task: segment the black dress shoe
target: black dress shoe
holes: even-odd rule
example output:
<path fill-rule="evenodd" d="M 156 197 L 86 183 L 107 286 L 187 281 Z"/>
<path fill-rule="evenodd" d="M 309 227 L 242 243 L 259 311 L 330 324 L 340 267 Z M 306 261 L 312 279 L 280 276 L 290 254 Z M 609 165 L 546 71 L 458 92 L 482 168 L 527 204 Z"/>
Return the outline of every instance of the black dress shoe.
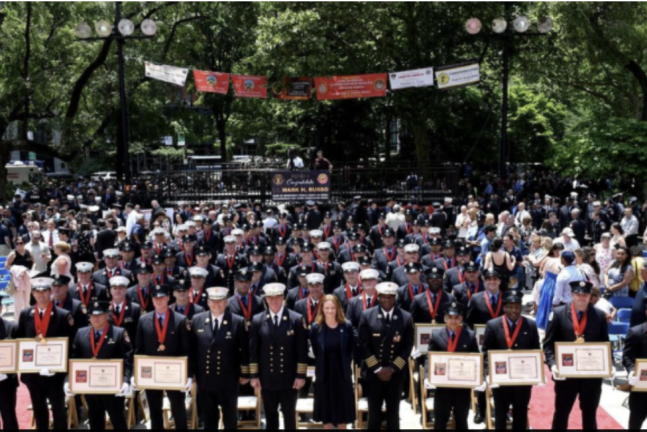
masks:
<path fill-rule="evenodd" d="M 477 424 L 481 424 L 485 421 L 484 420 L 480 413 L 477 413 L 474 417 L 474 423 Z"/>

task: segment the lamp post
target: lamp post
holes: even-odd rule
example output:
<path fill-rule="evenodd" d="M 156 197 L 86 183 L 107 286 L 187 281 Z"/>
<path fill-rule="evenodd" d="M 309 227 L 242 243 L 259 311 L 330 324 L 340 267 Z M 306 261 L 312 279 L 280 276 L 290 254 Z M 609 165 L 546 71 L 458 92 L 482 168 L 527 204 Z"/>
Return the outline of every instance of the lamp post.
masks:
<path fill-rule="evenodd" d="M 116 165 L 117 175 L 121 172 L 125 185 L 131 185 L 132 176 L 130 164 L 129 149 L 127 98 L 125 84 L 125 71 L 123 47 L 127 40 L 151 39 L 157 31 L 157 25 L 153 20 L 147 19 L 142 22 L 141 29 L 143 35 L 139 36 L 133 35 L 135 27 L 132 21 L 128 19 L 122 19 L 121 9 L 122 1 L 116 1 L 115 6 L 115 16 L 114 25 L 102 20 L 96 23 L 95 28 L 98 37 L 91 37 L 92 31 L 89 25 L 85 23 L 79 23 L 75 30 L 77 38 L 81 41 L 90 42 L 111 40 L 117 42 L 120 106 L 119 139 L 120 143 Z"/>
<path fill-rule="evenodd" d="M 493 20 L 492 27 L 492 33 L 480 35 L 481 37 L 500 39 L 503 43 L 502 58 L 502 66 L 503 70 L 502 79 L 502 99 L 501 126 L 498 153 L 498 168 L 499 178 L 506 178 L 506 166 L 509 156 L 508 134 L 507 131 L 508 120 L 509 68 L 511 44 L 515 38 L 537 36 L 544 36 L 552 30 L 553 24 L 552 20 L 548 18 L 537 24 L 538 32 L 528 32 L 530 25 L 530 21 L 524 16 L 520 16 L 515 19 L 512 26 L 508 26 L 508 20 L 510 17 L 510 3 L 505 3 L 505 16 Z M 470 18 L 466 24 L 466 31 L 470 34 L 478 36 L 482 27 L 481 22 L 478 18 Z"/>

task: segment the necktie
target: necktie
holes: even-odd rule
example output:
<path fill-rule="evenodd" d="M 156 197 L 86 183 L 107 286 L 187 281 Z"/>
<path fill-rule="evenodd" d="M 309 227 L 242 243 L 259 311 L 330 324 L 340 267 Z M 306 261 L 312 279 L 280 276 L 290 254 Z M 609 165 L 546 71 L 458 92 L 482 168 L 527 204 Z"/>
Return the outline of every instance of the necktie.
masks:
<path fill-rule="evenodd" d="M 367 297 L 366 302 L 367 300 L 367 305 L 366 303 L 367 308 L 371 305 L 372 301 L 372 298 L 371 297 Z"/>
<path fill-rule="evenodd" d="M 510 327 L 510 332 L 513 333 L 514 333 L 514 332 L 516 328 L 516 324 L 514 323 L 512 323 Z"/>
<path fill-rule="evenodd" d="M 278 315 L 275 315 L 274 318 L 274 324 L 277 329 L 279 325 L 279 322 Z"/>
<path fill-rule="evenodd" d="M 185 308 L 184 307 L 180 307 L 177 309 L 178 313 L 179 313 L 183 315 L 184 315 Z"/>
<path fill-rule="evenodd" d="M 496 301 L 496 296 L 492 295 L 491 297 L 490 295 L 490 304 L 493 306 L 498 303 Z"/>
<path fill-rule="evenodd" d="M 101 336 L 99 332 L 97 331 L 95 331 L 94 336 L 95 336 L 94 338 L 95 342 L 95 346 L 97 345 Z"/>
<path fill-rule="evenodd" d="M 115 314 L 118 315 L 120 314 L 120 306 L 116 306 L 115 310 Z"/>
<path fill-rule="evenodd" d="M 87 286 L 84 286 L 83 289 L 83 295 L 85 296 L 87 294 L 87 290 L 88 290 Z"/>
<path fill-rule="evenodd" d="M 161 328 L 163 328 L 164 324 L 164 321 L 162 316 L 161 315 L 158 319 L 160 327 Z"/>
<path fill-rule="evenodd" d="M 578 318 L 578 321 L 581 321 L 583 316 L 583 312 L 579 312 L 578 310 L 577 314 Z"/>
<path fill-rule="evenodd" d="M 39 313 L 41 320 L 43 318 L 44 314 L 43 310 L 42 312 L 41 310 Z"/>
<path fill-rule="evenodd" d="M 53 232 L 50 232 L 49 239 L 49 247 L 52 248 L 53 248 Z"/>
<path fill-rule="evenodd" d="M 55 303 L 56 307 L 60 307 L 60 302 L 58 299 Z M 41 319 L 42 317 L 42 312 L 41 314 Z"/>
<path fill-rule="evenodd" d="M 436 304 L 436 300 L 437 296 L 435 295 L 436 294 L 432 295 L 432 304 L 436 305 L 434 304 Z"/>
<path fill-rule="evenodd" d="M 451 333 L 451 341 L 454 342 L 455 340 L 456 335 L 455 333 Z"/>
<path fill-rule="evenodd" d="M 257 285 L 255 284 L 254 283 L 251 287 L 251 293 L 255 294 L 256 293 L 256 289 Z M 247 297 L 244 297 L 244 303 L 246 307 L 247 305 Z"/>
<path fill-rule="evenodd" d="M 219 327 L 219 323 L 217 319 L 214 319 L 214 323 L 213 330 L 214 336 L 218 331 Z"/>
<path fill-rule="evenodd" d="M 247 307 L 248 305 L 248 298 L 247 296 L 243 296 L 242 299 L 244 306 Z"/>
<path fill-rule="evenodd" d="M 391 319 L 390 314 L 387 314 L 386 317 L 386 322 L 387 326 L 390 326 L 391 322 Z"/>

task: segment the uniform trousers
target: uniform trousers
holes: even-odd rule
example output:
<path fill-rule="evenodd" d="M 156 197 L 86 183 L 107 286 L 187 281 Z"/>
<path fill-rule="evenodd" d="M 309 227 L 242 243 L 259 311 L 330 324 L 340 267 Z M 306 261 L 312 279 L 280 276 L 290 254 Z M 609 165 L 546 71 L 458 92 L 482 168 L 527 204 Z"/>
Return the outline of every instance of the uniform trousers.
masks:
<path fill-rule="evenodd" d="M 63 388 L 63 382 L 59 376 L 50 377 L 32 376 L 28 388 L 32 404 L 34 417 L 37 430 L 45 431 L 49 430 L 49 418 L 48 401 L 52 408 L 53 422 L 53 429 L 58 430 L 68 430 L 67 421 L 67 411 L 65 407 L 65 394 Z"/>
<path fill-rule="evenodd" d="M 203 408 L 204 430 L 218 430 L 220 419 L 220 412 L 219 407 L 222 411 L 223 425 L 225 430 L 233 430 L 237 429 L 238 417 L 238 388 L 233 389 L 224 389 L 217 391 L 198 391 L 198 399 L 200 404 Z"/>
<path fill-rule="evenodd" d="M 6 380 L 0 383 L 0 413 L 2 420 L 2 429 L 7 430 L 14 430 L 19 428 L 19 426 L 16 414 L 17 393 L 17 389 L 13 380 Z"/>
<path fill-rule="evenodd" d="M 387 429 L 392 430 L 400 430 L 399 414 L 404 374 L 399 374 L 400 376 L 394 375 L 391 381 L 384 382 L 375 377 L 365 381 L 368 404 L 368 428 L 375 430 L 381 429 L 382 417 L 382 407 L 386 402 L 386 413 Z"/>
<path fill-rule="evenodd" d="M 502 387 L 493 390 L 493 395 L 495 406 L 495 428 L 499 430 L 507 430 L 507 423 L 509 407 L 512 405 L 513 409 L 513 430 L 526 430 L 528 425 L 528 408 L 532 393 L 532 386 L 512 386 L 508 387 Z"/>
<path fill-rule="evenodd" d="M 435 430 L 447 430 L 447 425 L 453 410 L 456 426 L 456 430 L 468 430 L 468 417 L 471 404 L 471 389 L 460 389 L 440 388 L 435 390 L 434 402 Z"/>
<path fill-rule="evenodd" d="M 114 396 L 94 395 L 86 395 L 85 398 L 88 408 L 88 416 L 91 430 L 105 430 L 106 420 L 105 412 L 107 412 L 110 418 L 114 430 L 127 430 L 127 426 L 124 411 L 125 402 L 123 398 L 119 398 Z"/>
<path fill-rule="evenodd" d="M 638 430 L 642 429 L 643 424 L 647 418 L 647 393 L 631 392 L 629 398 L 629 407 L 630 411 L 629 426 L 629 430 Z"/>
<path fill-rule="evenodd" d="M 600 400 L 602 391 L 602 379 L 568 379 L 565 381 L 555 381 L 555 410 L 552 428 L 554 430 L 567 430 L 569 417 L 576 399 L 579 395 L 580 404 L 580 408 L 582 412 L 582 422 L 584 430 L 597 430 L 597 420 L 596 415 Z"/>
<path fill-rule="evenodd" d="M 175 423 L 176 430 L 187 430 L 188 428 L 186 409 L 185 401 L 186 397 L 184 392 L 176 391 L 167 391 L 166 394 L 169 400 L 171 406 L 171 410 Z M 164 391 L 156 390 L 146 390 L 149 407 L 151 423 L 151 429 L 156 430 L 163 430 L 164 426 L 163 417 L 163 403 Z"/>
<path fill-rule="evenodd" d="M 266 418 L 266 430 L 279 430 L 279 405 L 283 415 L 284 421 L 284 430 L 296 430 L 296 407 L 298 395 L 298 391 L 293 389 L 278 391 L 262 390 L 263 405 Z"/>

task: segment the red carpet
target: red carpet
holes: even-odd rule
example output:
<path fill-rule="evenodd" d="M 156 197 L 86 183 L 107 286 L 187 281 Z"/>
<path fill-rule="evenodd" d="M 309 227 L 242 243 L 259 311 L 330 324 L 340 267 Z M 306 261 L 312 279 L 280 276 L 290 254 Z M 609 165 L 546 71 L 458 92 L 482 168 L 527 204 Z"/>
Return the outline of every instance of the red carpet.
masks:
<path fill-rule="evenodd" d="M 547 380 L 546 387 L 540 388 L 534 388 L 529 413 L 529 421 L 532 429 L 551 429 L 554 410 L 555 396 L 554 382 L 552 380 L 550 370 L 546 367 L 546 376 Z M 600 407 L 597 414 L 598 426 L 600 430 L 608 429 L 615 430 L 625 429 Z M 569 429 L 574 430 L 582 430 L 581 410 L 579 408 L 579 399 L 575 404 L 571 413 L 569 424 Z"/>
<path fill-rule="evenodd" d="M 17 417 L 21 430 L 26 430 L 31 429 L 31 424 L 32 412 L 27 410 L 28 407 L 31 403 L 29 392 L 25 385 L 22 383 L 18 390 L 17 397 L 17 410 L 16 408 Z"/>

